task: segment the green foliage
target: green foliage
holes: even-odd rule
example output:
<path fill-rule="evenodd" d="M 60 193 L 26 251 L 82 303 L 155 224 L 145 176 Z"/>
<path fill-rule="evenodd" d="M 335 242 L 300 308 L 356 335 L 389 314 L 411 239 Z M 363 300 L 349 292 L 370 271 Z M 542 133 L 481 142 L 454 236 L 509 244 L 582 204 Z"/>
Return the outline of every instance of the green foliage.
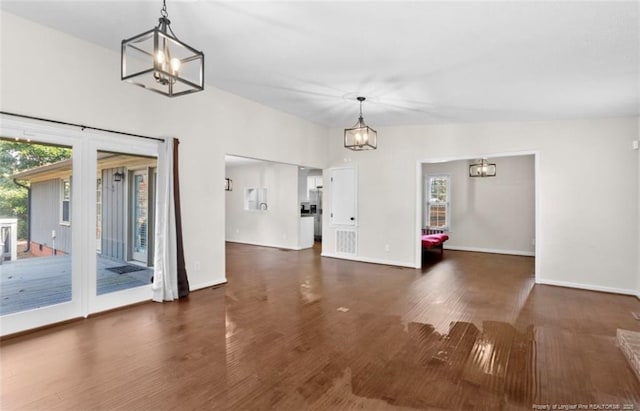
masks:
<path fill-rule="evenodd" d="M 0 139 L 0 217 L 15 217 L 19 218 L 18 237 L 26 238 L 27 198 L 28 190 L 15 184 L 12 177 L 15 173 L 48 164 L 67 159 L 71 157 L 71 149 L 32 143 L 18 142 Z M 28 185 L 25 181 L 21 184 Z"/>

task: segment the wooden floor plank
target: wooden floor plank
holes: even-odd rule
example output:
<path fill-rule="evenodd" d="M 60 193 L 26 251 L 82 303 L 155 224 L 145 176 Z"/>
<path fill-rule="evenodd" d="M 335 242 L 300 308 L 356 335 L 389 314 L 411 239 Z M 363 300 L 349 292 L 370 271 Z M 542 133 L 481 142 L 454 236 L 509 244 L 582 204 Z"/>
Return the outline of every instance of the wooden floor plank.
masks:
<path fill-rule="evenodd" d="M 351 410 L 463 409 L 476 410 L 513 409 L 530 410 L 535 405 L 631 405 L 640 410 L 640 384 L 615 344 L 616 328 L 640 331 L 630 312 L 640 310 L 640 301 L 631 297 L 533 284 L 534 258 L 450 251 L 441 258 L 428 259 L 420 270 L 321 258 L 318 248 L 296 252 L 237 244 L 227 244 L 227 286 L 193 292 L 188 299 L 166 304 L 143 304 L 1 341 L 0 353 L 0 409 L 214 409 Z"/>

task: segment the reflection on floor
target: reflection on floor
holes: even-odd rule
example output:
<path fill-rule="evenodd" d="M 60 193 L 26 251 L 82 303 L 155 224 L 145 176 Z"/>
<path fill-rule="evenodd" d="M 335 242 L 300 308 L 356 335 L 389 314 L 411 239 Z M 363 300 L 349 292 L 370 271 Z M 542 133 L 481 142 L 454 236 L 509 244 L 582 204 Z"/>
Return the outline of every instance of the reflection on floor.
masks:
<path fill-rule="evenodd" d="M 71 297 L 71 255 L 62 255 L 61 256 L 39 257 L 3 262 L 0 266 L 0 315 L 4 315 L 70 301 Z M 109 268 L 127 266 L 124 262 L 104 258 L 97 255 L 97 295 L 118 291 L 150 284 L 152 270 L 144 267 L 137 267 L 137 271 L 131 271 L 121 274 L 109 270 Z"/>
<path fill-rule="evenodd" d="M 0 402 L 8 409 L 24 408 L 103 409 L 341 410 L 445 409 L 450 410 L 529 410 L 546 405 L 568 406 L 612 404 L 640 406 L 640 384 L 615 344 L 616 328 L 640 330 L 630 311 L 639 311 L 640 303 L 632 297 L 546 286 L 533 286 L 533 258 L 450 251 L 420 270 L 321 258 L 318 248 L 296 252 L 237 244 L 227 244 L 227 285 L 192 293 L 188 299 L 176 303 L 140 305 L 3 341 L 0 362 L 3 372 Z"/>
<path fill-rule="evenodd" d="M 383 399 L 393 405 L 420 409 L 430 407 L 447 408 L 454 402 L 466 409 L 483 408 L 500 409 L 507 403 L 513 405 L 518 404 L 528 407 L 533 403 L 533 384 L 535 380 L 535 365 L 532 361 L 534 348 L 533 328 L 529 327 L 524 333 L 520 333 L 511 325 L 499 322 L 484 322 L 482 332 L 474 324 L 463 322 L 453 322 L 447 335 L 438 334 L 429 324 L 410 323 L 403 342 L 395 342 L 398 350 L 382 363 L 374 361 L 351 378 L 353 393 L 362 397 Z M 420 385 L 406 383 L 409 381 L 420 381 Z M 394 330 L 401 336 L 402 329 Z M 371 378 L 371 376 L 383 376 L 386 378 Z"/>

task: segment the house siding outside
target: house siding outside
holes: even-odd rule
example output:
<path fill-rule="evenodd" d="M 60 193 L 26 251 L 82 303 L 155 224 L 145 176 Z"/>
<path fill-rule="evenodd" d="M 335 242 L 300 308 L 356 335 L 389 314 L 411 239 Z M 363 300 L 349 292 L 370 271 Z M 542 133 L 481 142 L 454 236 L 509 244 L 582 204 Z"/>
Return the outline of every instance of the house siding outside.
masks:
<path fill-rule="evenodd" d="M 129 224 L 129 216 L 132 211 L 132 183 L 133 173 L 144 170 L 147 176 L 147 217 L 148 233 L 153 233 L 154 206 L 155 196 L 154 190 L 157 159 L 149 157 L 121 154 L 100 153 L 97 175 L 96 187 L 101 187 L 97 204 L 100 208 L 97 213 L 99 217 L 94 226 L 96 237 L 96 251 L 104 257 L 119 261 L 130 261 L 135 257 L 130 249 L 128 242 L 132 234 Z M 70 254 L 72 250 L 71 237 L 71 224 L 61 222 L 62 192 L 62 180 L 71 178 L 71 161 L 65 160 L 60 162 L 19 173 L 15 177 L 21 180 L 30 182 L 32 189 L 32 209 L 30 226 L 32 251 L 34 255 L 44 256 L 58 254 Z M 140 262 L 153 266 L 153 235 L 147 235 L 146 260 Z M 51 234 L 55 229 L 55 245 Z M 117 182 L 115 176 L 116 172 L 121 174 Z"/>
<path fill-rule="evenodd" d="M 32 184 L 32 206 L 31 237 L 32 245 L 36 253 L 42 248 L 43 254 L 48 255 L 61 252 L 67 254 L 71 253 L 71 225 L 60 224 L 60 203 L 61 179 L 53 179 L 41 182 L 36 182 Z M 55 241 L 52 237 L 53 231 L 55 231 Z"/>
<path fill-rule="evenodd" d="M 126 250 L 127 224 L 126 226 L 128 209 L 126 201 L 128 182 L 128 174 L 122 181 L 118 182 L 114 181 L 114 175 L 116 172 L 125 173 L 125 168 L 121 167 L 102 170 L 102 235 L 101 256 L 116 259 L 122 261 L 128 260 L 128 256 Z"/>

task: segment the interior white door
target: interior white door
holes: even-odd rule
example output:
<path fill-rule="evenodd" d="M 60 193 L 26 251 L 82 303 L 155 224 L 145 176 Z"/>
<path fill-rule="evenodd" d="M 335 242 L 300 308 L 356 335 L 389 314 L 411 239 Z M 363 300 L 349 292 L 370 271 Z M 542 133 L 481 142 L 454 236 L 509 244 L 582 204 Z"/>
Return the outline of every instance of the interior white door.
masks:
<path fill-rule="evenodd" d="M 331 225 L 336 225 L 353 226 L 357 225 L 357 198 L 356 191 L 357 175 L 355 167 L 347 168 L 335 168 L 330 170 L 331 203 L 330 218 Z"/>

